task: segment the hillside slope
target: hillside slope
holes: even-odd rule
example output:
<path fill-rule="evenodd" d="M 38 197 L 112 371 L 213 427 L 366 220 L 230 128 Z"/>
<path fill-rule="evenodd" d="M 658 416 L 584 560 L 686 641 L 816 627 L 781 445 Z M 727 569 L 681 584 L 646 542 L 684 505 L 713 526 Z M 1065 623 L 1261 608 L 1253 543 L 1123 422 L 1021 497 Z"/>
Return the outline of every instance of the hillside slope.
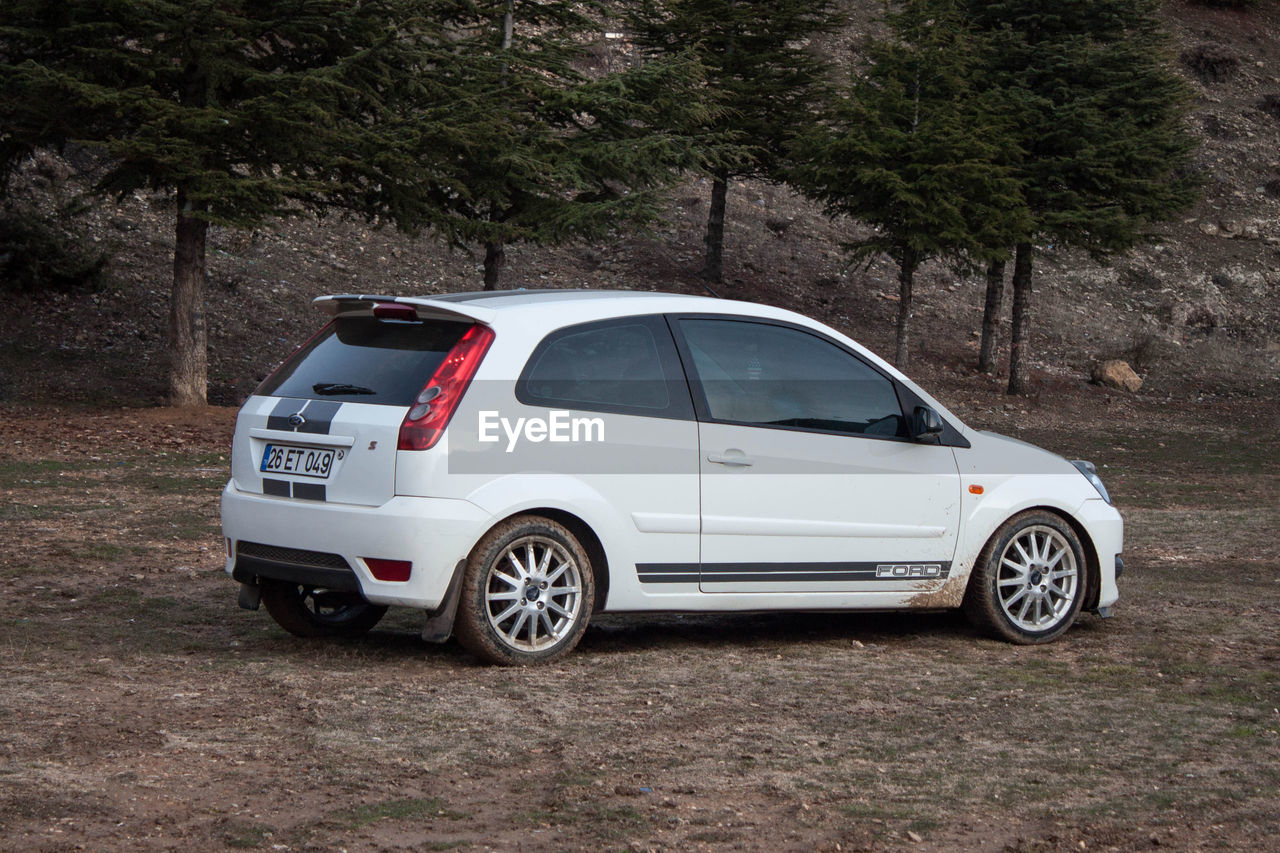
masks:
<path fill-rule="evenodd" d="M 1155 242 L 1102 267 L 1073 252 L 1045 251 L 1039 272 L 1031 377 L 1038 394 L 1105 395 L 1084 385 L 1094 360 L 1114 356 L 1129 359 L 1147 379 L 1142 393 L 1179 401 L 1222 395 L 1274 396 L 1280 376 L 1280 3 L 1266 0 L 1248 13 L 1173 1 L 1164 11 L 1179 51 L 1178 67 L 1195 86 L 1194 129 L 1203 142 L 1197 160 L 1206 177 L 1205 196 L 1184 218 L 1162 228 Z M 415 294 L 479 288 L 478 260 L 426 238 L 415 240 L 356 222 L 302 219 L 262 232 L 212 231 L 209 256 L 210 402 L 233 405 L 320 323 L 309 301 L 318 294 L 347 291 Z M 114 247 L 110 284 L 96 293 L 12 297 L 0 323 L 0 402 L 72 401 L 93 404 L 148 404 L 162 402 L 165 360 L 164 338 L 173 243 L 170 200 L 140 193 L 119 203 L 101 202 L 86 217 L 91 241 Z M 852 225 L 825 220 L 819 209 L 781 187 L 747 182 L 730 190 L 723 296 L 771 302 L 823 318 L 882 353 L 892 351 L 894 271 L 886 261 L 848 270 L 839 247 Z M 621 236 L 607 244 L 548 250 L 514 246 L 509 252 L 506 286 L 616 288 L 706 292 L 696 276 L 709 187 L 693 178 L 672 194 L 668 223 L 645 236 Z M 993 400 L 1000 380 L 972 375 L 983 283 L 931 264 L 919 276 L 917 324 L 909 370 L 960 406 L 974 395 Z M 27 172 L 28 186 L 45 195 L 70 192 L 66 167 L 45 157 Z"/>

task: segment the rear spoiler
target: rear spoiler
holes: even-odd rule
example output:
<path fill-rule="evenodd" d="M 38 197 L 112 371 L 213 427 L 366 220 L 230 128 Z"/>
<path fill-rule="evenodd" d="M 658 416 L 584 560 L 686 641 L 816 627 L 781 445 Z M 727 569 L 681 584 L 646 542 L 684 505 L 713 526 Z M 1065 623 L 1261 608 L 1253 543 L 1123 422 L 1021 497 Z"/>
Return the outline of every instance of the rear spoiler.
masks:
<path fill-rule="evenodd" d="M 319 297 L 313 300 L 313 304 L 332 316 L 344 315 L 371 316 L 375 306 L 381 304 L 395 304 L 411 306 L 419 318 L 459 320 L 491 325 L 496 313 L 494 310 L 463 302 L 440 302 L 428 297 L 402 297 L 362 294 L 339 294 Z"/>

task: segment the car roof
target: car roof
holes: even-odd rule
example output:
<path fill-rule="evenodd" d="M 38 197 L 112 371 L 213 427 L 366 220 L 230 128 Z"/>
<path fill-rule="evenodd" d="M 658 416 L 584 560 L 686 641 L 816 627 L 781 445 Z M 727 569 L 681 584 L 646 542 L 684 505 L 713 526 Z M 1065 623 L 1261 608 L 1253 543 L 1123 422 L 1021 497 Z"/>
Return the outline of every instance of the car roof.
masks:
<path fill-rule="evenodd" d="M 491 326 L 504 325 L 504 321 L 528 328 L 549 330 L 579 323 L 646 314 L 679 313 L 719 314 L 779 320 L 813 328 L 817 325 L 841 338 L 889 374 L 896 377 L 952 422 L 958 424 L 963 422 L 896 368 L 857 342 L 813 318 L 784 309 L 758 303 L 693 295 L 646 291 L 571 289 L 516 289 L 500 291 L 475 291 L 411 297 L 342 294 L 317 298 L 313 302 L 330 314 L 370 312 L 376 303 L 397 302 L 417 306 L 417 316 L 478 322 Z"/>

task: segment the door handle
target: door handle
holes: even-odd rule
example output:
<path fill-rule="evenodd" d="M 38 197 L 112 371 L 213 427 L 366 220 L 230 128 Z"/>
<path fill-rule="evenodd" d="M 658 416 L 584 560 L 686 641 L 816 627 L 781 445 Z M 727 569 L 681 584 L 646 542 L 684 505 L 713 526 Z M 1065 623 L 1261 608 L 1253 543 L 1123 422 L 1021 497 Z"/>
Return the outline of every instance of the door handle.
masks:
<path fill-rule="evenodd" d="M 707 461 L 712 463 L 725 465 L 733 467 L 748 467 L 754 464 L 754 460 L 739 453 L 738 454 L 710 455 L 706 457 Z"/>

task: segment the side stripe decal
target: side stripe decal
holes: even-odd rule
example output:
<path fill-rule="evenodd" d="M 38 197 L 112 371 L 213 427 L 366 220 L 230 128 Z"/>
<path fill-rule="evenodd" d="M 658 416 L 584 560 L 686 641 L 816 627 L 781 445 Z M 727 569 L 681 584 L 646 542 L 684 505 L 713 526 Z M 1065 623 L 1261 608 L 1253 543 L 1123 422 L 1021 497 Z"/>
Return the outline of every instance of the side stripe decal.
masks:
<path fill-rule="evenodd" d="M 641 583 L 697 583 L 699 578 L 699 563 L 676 563 L 674 564 L 637 564 L 636 568 Z"/>
<path fill-rule="evenodd" d="M 706 564 L 690 563 L 636 564 L 638 579 L 643 584 L 670 583 L 822 583 L 868 581 L 930 580 L 948 578 L 951 561 L 933 562 L 824 562 L 802 563 L 722 563 Z"/>

